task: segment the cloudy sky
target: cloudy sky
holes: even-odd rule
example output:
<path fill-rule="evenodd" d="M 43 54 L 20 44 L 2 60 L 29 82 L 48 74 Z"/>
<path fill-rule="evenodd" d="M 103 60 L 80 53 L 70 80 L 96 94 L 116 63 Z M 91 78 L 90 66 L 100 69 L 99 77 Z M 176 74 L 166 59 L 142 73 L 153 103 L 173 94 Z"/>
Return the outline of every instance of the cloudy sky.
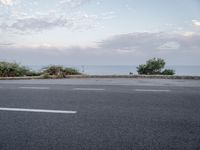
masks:
<path fill-rule="evenodd" d="M 144 62 L 148 59 L 154 57 L 164 58 L 169 65 L 200 65 L 200 0 L 0 0 L 0 60 L 12 61 L 16 61 L 26 65 L 41 65 L 52 64 L 75 65 L 137 65 Z"/>

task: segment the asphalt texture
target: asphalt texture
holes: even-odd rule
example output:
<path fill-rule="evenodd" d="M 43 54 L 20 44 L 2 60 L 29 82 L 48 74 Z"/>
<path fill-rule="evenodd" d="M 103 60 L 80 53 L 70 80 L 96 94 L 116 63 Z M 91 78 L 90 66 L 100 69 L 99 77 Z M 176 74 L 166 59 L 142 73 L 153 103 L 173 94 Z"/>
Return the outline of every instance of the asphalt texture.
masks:
<path fill-rule="evenodd" d="M 76 111 L 76 114 L 64 114 L 36 112 L 10 111 L 0 110 L 0 150 L 200 150 L 200 80 L 167 80 L 145 79 L 66 79 L 64 80 L 38 80 L 0 81 L 0 108 L 7 108 L 39 109 L 48 110 L 57 110 Z"/>

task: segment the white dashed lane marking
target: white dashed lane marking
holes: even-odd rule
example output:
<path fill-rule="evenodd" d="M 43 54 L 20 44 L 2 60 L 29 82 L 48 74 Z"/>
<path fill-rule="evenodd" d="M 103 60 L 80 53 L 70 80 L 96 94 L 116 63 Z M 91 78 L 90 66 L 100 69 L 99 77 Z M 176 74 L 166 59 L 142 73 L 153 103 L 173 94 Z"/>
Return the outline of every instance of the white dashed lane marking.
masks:
<path fill-rule="evenodd" d="M 170 92 L 170 90 L 165 90 L 151 89 L 136 89 L 133 91 L 140 92 Z"/>
<path fill-rule="evenodd" d="M 32 109 L 18 108 L 6 108 L 0 107 L 0 111 L 7 111 L 22 112 L 28 112 L 43 113 L 50 113 L 65 114 L 75 114 L 78 112 L 76 111 L 71 111 L 57 110 L 51 110 L 37 109 Z"/>
<path fill-rule="evenodd" d="M 105 91 L 105 89 L 95 88 L 75 88 L 72 90 L 79 91 Z"/>
<path fill-rule="evenodd" d="M 21 89 L 27 89 L 40 90 L 48 90 L 50 88 L 48 87 L 18 87 Z"/>

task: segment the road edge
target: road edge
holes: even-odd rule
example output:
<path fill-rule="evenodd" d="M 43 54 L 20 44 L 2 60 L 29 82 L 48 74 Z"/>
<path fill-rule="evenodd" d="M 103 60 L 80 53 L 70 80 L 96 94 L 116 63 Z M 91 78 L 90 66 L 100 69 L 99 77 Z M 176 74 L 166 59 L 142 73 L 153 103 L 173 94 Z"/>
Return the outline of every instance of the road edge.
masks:
<path fill-rule="evenodd" d="M 143 78 L 150 79 L 182 79 L 186 80 L 184 79 L 193 80 L 200 80 L 200 76 L 184 76 L 172 75 L 174 76 L 170 75 L 69 75 L 64 78 L 65 79 L 71 79 L 76 78 L 74 79 L 79 78 L 79 79 L 90 78 L 128 78 L 132 79 L 130 78 L 137 79 Z M 30 77 L 0 77 L 0 80 L 28 80 L 41 79 L 45 79 L 43 76 L 32 76 Z M 61 78 L 53 77 L 50 77 L 48 78 L 47 79 L 59 79 Z"/>

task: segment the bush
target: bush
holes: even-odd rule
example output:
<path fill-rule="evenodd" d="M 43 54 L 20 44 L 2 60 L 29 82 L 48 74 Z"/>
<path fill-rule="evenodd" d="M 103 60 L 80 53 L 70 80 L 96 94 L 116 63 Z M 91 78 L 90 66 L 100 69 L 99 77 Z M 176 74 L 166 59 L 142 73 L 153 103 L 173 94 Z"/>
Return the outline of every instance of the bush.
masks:
<path fill-rule="evenodd" d="M 50 75 L 55 75 L 56 76 L 63 72 L 64 72 L 64 68 L 61 66 L 50 66 L 45 68 L 44 69 L 44 73 L 48 73 Z"/>
<path fill-rule="evenodd" d="M 47 73 L 52 76 L 54 76 L 58 78 L 63 78 L 67 75 L 79 75 L 80 73 L 79 71 L 73 68 L 65 68 L 62 66 L 51 66 L 44 68 L 44 69 L 43 73 Z"/>
<path fill-rule="evenodd" d="M 175 71 L 171 69 L 165 69 L 162 73 L 162 75 L 174 75 L 175 73 Z"/>
<path fill-rule="evenodd" d="M 58 66 L 54 65 L 43 68 L 43 70 L 42 72 L 38 72 L 32 71 L 24 66 L 20 66 L 18 63 L 14 63 L 2 61 L 2 63 L 0 60 L 0 77 L 13 77 L 30 76 L 42 76 L 44 78 L 51 78 L 51 76 L 54 77 L 59 78 L 63 78 L 67 75 L 77 75 L 82 74 L 79 71 L 73 68 L 65 68 L 62 66 Z"/>
<path fill-rule="evenodd" d="M 51 78 L 49 77 L 51 76 L 47 73 L 45 73 L 41 76 L 45 79 Z"/>
<path fill-rule="evenodd" d="M 149 59 L 146 63 L 146 64 L 139 65 L 137 68 L 137 70 L 138 74 L 153 75 L 174 75 L 175 73 L 175 71 L 174 70 L 166 69 L 163 71 L 162 70 L 164 69 L 165 65 L 165 61 L 163 59 L 159 58 L 151 58 L 153 59 Z"/>
<path fill-rule="evenodd" d="M 25 75 L 28 76 L 41 76 L 41 72 L 30 71 Z"/>
<path fill-rule="evenodd" d="M 77 70 L 73 68 L 65 68 L 64 71 L 66 75 L 80 75 L 81 73 Z"/>
<path fill-rule="evenodd" d="M 139 68 L 138 66 L 137 69 L 138 74 L 148 74 L 147 71 L 147 66 L 144 64 L 140 65 L 139 64 Z"/>
<path fill-rule="evenodd" d="M 18 65 L 20 64 L 7 62 L 2 61 L 1 63 L 0 61 L 0 77 L 15 77 L 26 76 L 30 71 L 29 69 L 23 66 Z"/>

